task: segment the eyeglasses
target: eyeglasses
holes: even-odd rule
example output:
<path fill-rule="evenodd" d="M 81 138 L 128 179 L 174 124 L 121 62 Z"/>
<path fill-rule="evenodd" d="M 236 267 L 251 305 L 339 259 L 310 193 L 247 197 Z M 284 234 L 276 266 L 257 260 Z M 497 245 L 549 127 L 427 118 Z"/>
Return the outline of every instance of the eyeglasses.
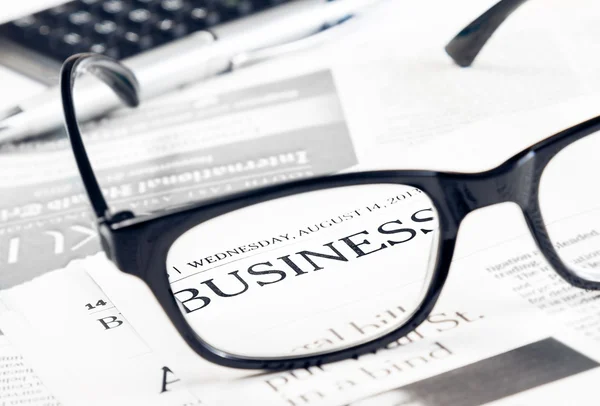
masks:
<path fill-rule="evenodd" d="M 72 92 L 77 72 L 88 71 L 100 78 L 130 107 L 138 104 L 136 80 L 132 72 L 119 63 L 103 56 L 86 54 L 70 57 L 64 64 L 60 78 L 67 130 L 84 184 L 97 219 L 102 245 L 108 257 L 124 272 L 140 277 L 146 282 L 183 338 L 201 356 L 220 365 L 241 368 L 273 369 L 302 367 L 340 360 L 371 352 L 408 334 L 424 321 L 434 306 L 448 274 L 459 224 L 469 212 L 501 202 L 514 202 L 520 206 L 539 249 L 558 274 L 574 286 L 600 290 L 600 268 L 597 223 L 600 197 L 592 182 L 600 167 L 596 155 L 600 145 L 600 116 L 559 133 L 519 153 L 495 169 L 475 174 L 396 170 L 353 173 L 308 179 L 269 187 L 139 217 L 128 211 L 110 211 L 88 157 L 76 118 Z M 469 66 L 496 28 L 523 0 L 503 0 L 471 24 L 449 43 L 446 50 L 459 66 Z"/>

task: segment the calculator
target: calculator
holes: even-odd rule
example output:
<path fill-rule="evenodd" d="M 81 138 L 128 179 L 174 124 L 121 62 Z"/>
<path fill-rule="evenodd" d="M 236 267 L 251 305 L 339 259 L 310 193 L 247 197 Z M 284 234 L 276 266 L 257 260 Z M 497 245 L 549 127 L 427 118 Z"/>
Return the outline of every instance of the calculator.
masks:
<path fill-rule="evenodd" d="M 58 81 L 58 72 L 63 61 L 71 55 L 80 52 L 92 52 L 123 60 L 174 41 L 200 30 L 205 30 L 220 24 L 243 18 L 254 13 L 276 6 L 287 0 L 74 0 L 0 25 L 0 63 L 48 85 L 55 85 Z"/>

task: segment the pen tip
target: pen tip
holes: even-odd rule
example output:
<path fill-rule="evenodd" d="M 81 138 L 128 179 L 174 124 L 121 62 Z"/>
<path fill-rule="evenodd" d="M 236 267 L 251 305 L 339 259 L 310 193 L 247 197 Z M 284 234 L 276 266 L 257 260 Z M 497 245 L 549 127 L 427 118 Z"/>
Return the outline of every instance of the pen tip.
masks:
<path fill-rule="evenodd" d="M 14 141 L 20 137 L 20 132 L 13 128 L 4 125 L 4 127 L 0 122 L 0 144 L 3 144 Z"/>
<path fill-rule="evenodd" d="M 23 111 L 20 107 L 17 106 L 6 110 L 0 111 L 0 120 L 4 120 L 9 118 L 20 114 L 24 112 Z M 7 128 L 1 125 L 1 122 L 0 124 L 0 132 L 3 128 Z"/>

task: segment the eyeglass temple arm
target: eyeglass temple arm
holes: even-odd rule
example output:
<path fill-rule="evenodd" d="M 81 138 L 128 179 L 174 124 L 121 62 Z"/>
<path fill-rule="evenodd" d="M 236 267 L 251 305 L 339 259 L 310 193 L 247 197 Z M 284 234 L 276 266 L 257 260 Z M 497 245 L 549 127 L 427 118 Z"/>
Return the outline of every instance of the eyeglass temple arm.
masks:
<path fill-rule="evenodd" d="M 528 0 L 501 0 L 457 34 L 447 45 L 445 49 L 448 55 L 453 59 L 455 63 L 462 67 L 467 67 L 471 65 L 481 50 L 505 19 L 509 17 L 516 9 Z"/>
<path fill-rule="evenodd" d="M 95 54 L 76 54 L 67 59 L 62 66 L 60 76 L 60 87 L 66 128 L 73 151 L 76 162 L 93 209 L 98 218 L 107 220 L 110 216 L 107 203 L 104 197 L 93 170 L 85 148 L 77 120 L 73 97 L 73 91 L 76 77 L 82 72 L 89 72 L 106 84 L 114 91 L 125 104 L 131 107 L 139 106 L 138 84 L 133 72 L 120 63 L 107 57 Z"/>
<path fill-rule="evenodd" d="M 66 128 L 72 147 L 77 165 L 83 180 L 85 188 L 96 216 L 101 219 L 105 219 L 109 214 L 107 202 L 103 195 L 85 149 L 77 120 L 73 98 L 74 81 L 80 72 L 90 72 L 110 87 L 127 106 L 134 107 L 139 106 L 138 84 L 133 72 L 115 60 L 96 54 L 76 54 L 67 59 L 62 66 L 60 78 L 60 87 Z M 527 0 L 501 0 L 457 34 L 447 45 L 445 49 L 449 56 L 461 67 L 466 67 L 470 66 L 485 44 L 505 19 Z"/>

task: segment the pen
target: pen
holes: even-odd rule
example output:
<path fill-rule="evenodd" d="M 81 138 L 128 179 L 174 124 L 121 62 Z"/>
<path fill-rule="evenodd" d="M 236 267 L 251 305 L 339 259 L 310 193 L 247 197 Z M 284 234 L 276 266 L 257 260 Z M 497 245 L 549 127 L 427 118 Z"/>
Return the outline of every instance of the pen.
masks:
<path fill-rule="evenodd" d="M 297 0 L 240 20 L 214 27 L 209 31 L 200 31 L 174 42 L 122 61 L 136 74 L 140 87 L 140 99 L 145 100 L 189 84 L 224 72 L 231 68 L 235 57 L 239 55 L 250 55 L 251 51 L 263 52 L 269 48 L 292 43 L 315 34 L 328 25 L 336 24 L 360 10 L 376 2 L 377 0 Z M 0 144 L 29 138 L 60 128 L 63 123 L 62 107 L 58 87 L 52 87 L 36 97 L 24 101 L 18 105 L 0 114 Z M 76 90 L 78 118 L 83 121 L 98 117 L 122 104 L 109 88 L 90 76 L 79 80 Z"/>

